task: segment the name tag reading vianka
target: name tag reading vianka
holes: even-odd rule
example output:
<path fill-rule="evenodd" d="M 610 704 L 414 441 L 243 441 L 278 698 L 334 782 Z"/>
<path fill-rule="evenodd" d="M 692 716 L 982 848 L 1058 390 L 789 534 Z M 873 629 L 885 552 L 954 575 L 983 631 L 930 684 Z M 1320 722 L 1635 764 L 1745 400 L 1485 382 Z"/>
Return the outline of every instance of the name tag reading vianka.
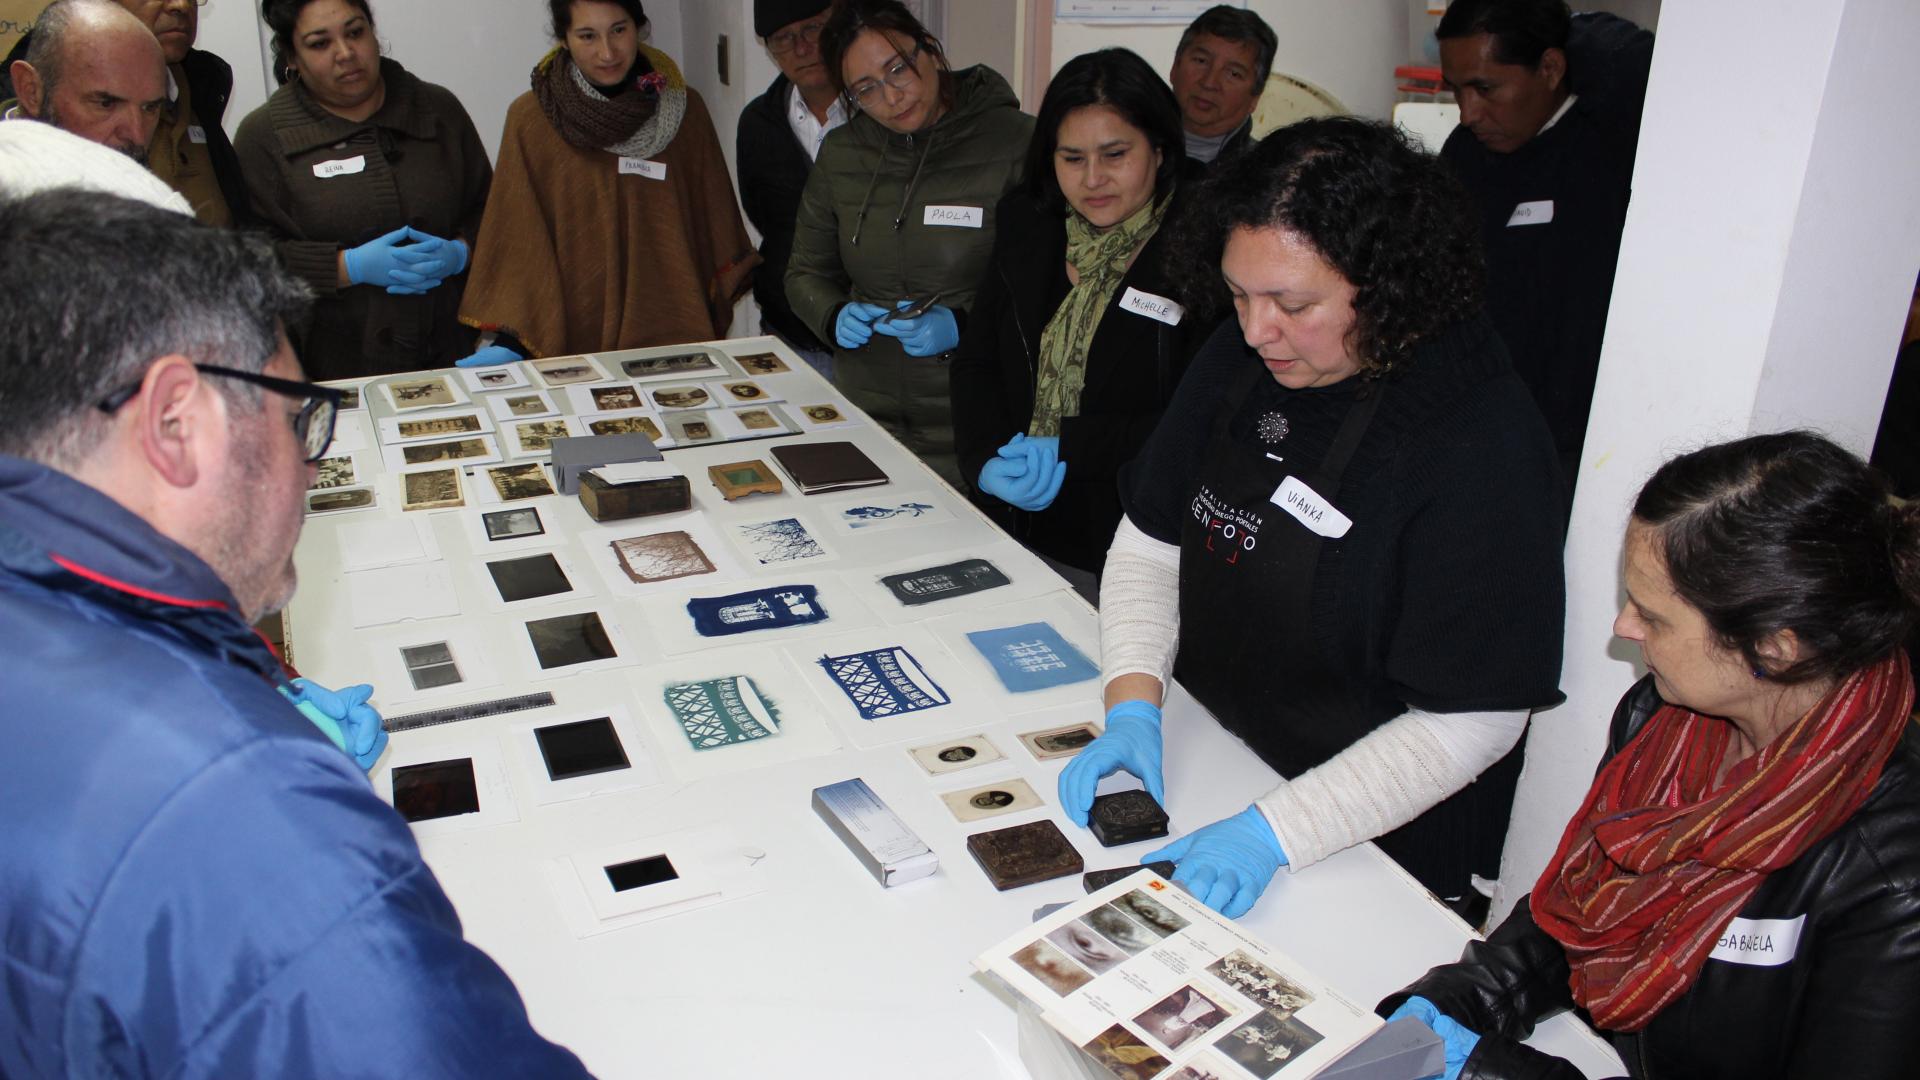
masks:
<path fill-rule="evenodd" d="M 619 175 L 636 175 L 655 180 L 664 181 L 667 175 L 667 165 L 661 162 L 645 159 L 624 156 L 619 159 Z"/>
<path fill-rule="evenodd" d="M 1125 291 L 1120 303 L 1122 309 L 1174 326 L 1180 323 L 1184 315 L 1184 306 L 1167 298 L 1128 287 Z"/>
<path fill-rule="evenodd" d="M 984 223 L 984 208 L 953 205 L 930 205 L 924 208 L 923 224 L 929 226 L 939 226 L 973 228 L 982 228 Z"/>
<path fill-rule="evenodd" d="M 1327 499 L 1297 477 L 1289 476 L 1279 487 L 1270 500 L 1319 536 L 1334 539 L 1342 538 L 1351 528 L 1352 520 L 1337 509 Z"/>
<path fill-rule="evenodd" d="M 366 159 L 364 155 L 357 155 L 350 158 L 329 160 L 317 163 L 311 167 L 316 178 L 325 179 L 361 173 L 366 169 Z"/>

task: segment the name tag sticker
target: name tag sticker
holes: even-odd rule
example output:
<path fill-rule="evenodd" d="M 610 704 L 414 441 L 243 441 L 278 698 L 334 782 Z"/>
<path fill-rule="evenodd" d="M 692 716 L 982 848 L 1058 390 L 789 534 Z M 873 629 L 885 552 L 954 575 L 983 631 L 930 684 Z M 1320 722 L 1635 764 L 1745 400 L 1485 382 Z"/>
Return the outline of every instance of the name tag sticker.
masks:
<path fill-rule="evenodd" d="M 203 126 L 195 124 L 187 126 L 187 133 L 189 138 L 192 143 L 205 145 L 208 141 L 207 134 Z"/>
<path fill-rule="evenodd" d="M 664 181 L 667 175 L 667 165 L 663 162 L 624 156 L 619 159 L 619 175 L 636 175 L 655 180 Z"/>
<path fill-rule="evenodd" d="M 1184 306 L 1167 298 L 1128 287 L 1123 295 L 1120 306 L 1125 310 L 1174 326 L 1178 325 L 1184 317 Z"/>
<path fill-rule="evenodd" d="M 1518 203 L 1507 222 L 1508 227 L 1545 224 L 1553 221 L 1554 211 L 1554 203 L 1551 199 Z"/>
<path fill-rule="evenodd" d="M 1342 538 L 1351 528 L 1353 521 L 1337 509 L 1328 500 L 1295 476 L 1289 476 L 1271 497 L 1270 501 L 1288 513 L 1317 535 L 1334 539 Z"/>
<path fill-rule="evenodd" d="M 364 155 L 358 155 L 350 158 L 329 160 L 317 163 L 312 167 L 316 178 L 325 179 L 362 173 L 366 166 L 366 159 Z"/>
<path fill-rule="evenodd" d="M 923 224 L 929 226 L 945 226 L 949 227 L 982 228 L 984 224 L 984 210 L 980 207 L 949 205 L 930 205 L 924 208 Z"/>
<path fill-rule="evenodd" d="M 1805 919 L 1803 915 L 1790 919 L 1750 919 L 1737 917 L 1733 919 L 1710 954 L 1709 959 L 1751 966 L 1772 967 L 1786 964 L 1794 959 Z"/>

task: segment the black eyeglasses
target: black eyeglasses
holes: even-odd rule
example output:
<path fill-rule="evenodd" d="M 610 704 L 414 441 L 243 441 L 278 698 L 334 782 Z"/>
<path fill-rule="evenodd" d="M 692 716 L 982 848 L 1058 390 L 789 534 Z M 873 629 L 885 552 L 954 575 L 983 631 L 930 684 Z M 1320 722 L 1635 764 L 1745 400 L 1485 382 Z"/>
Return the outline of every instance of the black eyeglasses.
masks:
<path fill-rule="evenodd" d="M 319 462 L 331 443 L 340 406 L 345 396 L 342 391 L 309 383 L 292 381 L 234 369 L 210 365 L 195 365 L 197 371 L 255 385 L 272 392 L 305 401 L 303 407 L 292 419 L 293 430 L 303 446 L 307 463 Z M 142 383 L 136 383 L 113 393 L 96 405 L 99 410 L 108 414 L 116 413 L 140 393 Z"/>
<path fill-rule="evenodd" d="M 775 55 L 783 55 L 793 50 L 799 43 L 816 44 L 824 25 L 824 19 L 803 24 L 796 28 L 782 30 L 765 39 L 768 50 Z"/>
<path fill-rule="evenodd" d="M 884 70 L 880 79 L 871 79 L 847 88 L 846 97 L 853 104 L 868 111 L 883 100 L 880 96 L 882 83 L 896 91 L 904 91 L 910 88 L 919 77 L 917 61 L 924 49 L 917 43 L 912 50 L 903 55 L 897 55 L 894 61 Z"/>

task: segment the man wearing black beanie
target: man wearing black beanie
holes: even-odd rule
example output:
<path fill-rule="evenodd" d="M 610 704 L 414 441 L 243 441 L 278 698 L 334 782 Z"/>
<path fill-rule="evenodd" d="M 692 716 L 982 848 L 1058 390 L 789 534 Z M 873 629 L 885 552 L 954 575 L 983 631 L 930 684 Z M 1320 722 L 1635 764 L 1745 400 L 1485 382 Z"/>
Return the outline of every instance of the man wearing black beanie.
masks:
<path fill-rule="evenodd" d="M 847 106 L 831 85 L 817 42 L 826 20 L 830 0 L 754 0 L 754 29 L 781 71 L 765 93 L 746 105 L 737 128 L 738 185 L 745 213 L 763 238 L 760 251 L 765 263 L 757 272 L 754 290 L 764 328 L 782 338 L 824 374 L 830 374 L 831 352 L 792 311 L 783 287 L 800 201 L 814 160 L 827 133 L 848 121 Z"/>

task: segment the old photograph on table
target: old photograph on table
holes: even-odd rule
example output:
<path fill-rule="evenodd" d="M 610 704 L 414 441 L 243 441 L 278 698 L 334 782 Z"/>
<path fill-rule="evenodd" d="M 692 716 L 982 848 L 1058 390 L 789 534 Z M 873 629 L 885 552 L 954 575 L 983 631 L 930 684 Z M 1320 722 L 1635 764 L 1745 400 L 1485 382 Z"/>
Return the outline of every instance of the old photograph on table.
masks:
<path fill-rule="evenodd" d="M 953 522 L 954 517 L 940 497 L 929 491 L 880 495 L 882 488 L 869 490 L 864 496 L 815 504 L 813 508 L 817 517 L 831 523 L 835 530 L 851 534 L 870 535 L 898 528 Z"/>
<path fill-rule="evenodd" d="M 1045 728 L 1019 733 L 1017 737 L 1037 761 L 1044 761 L 1074 756 L 1102 734 L 1102 727 L 1097 723 L 1086 722 Z"/>
<path fill-rule="evenodd" d="M 791 412 L 795 414 L 805 430 L 826 430 L 853 426 L 860 422 L 838 404 L 830 401 L 797 402 Z"/>
<path fill-rule="evenodd" d="M 363 484 L 361 467 L 356 454 L 347 453 L 324 457 L 316 465 L 316 474 L 308 489 L 314 491 L 357 486 Z"/>
<path fill-rule="evenodd" d="M 648 408 L 648 403 L 643 393 L 633 383 L 624 381 L 619 383 L 567 387 L 565 392 L 574 414 L 581 415 L 596 413 L 615 413 Z"/>
<path fill-rule="evenodd" d="M 358 642 L 370 665 L 366 678 L 378 688 L 377 703 L 390 715 L 396 715 L 395 704 L 423 701 L 471 700 L 502 684 L 499 664 L 488 646 L 486 631 L 471 620 L 453 619 L 427 624 L 409 624 L 362 633 Z"/>
<path fill-rule="evenodd" d="M 777 354 L 768 352 L 734 355 L 734 362 L 739 365 L 749 378 L 788 373 L 793 369 Z"/>
<path fill-rule="evenodd" d="M 521 819 L 506 772 L 502 748 L 495 736 L 478 734 L 463 725 L 449 725 L 420 737 L 394 741 L 369 778 L 377 795 L 395 807 L 419 839 L 510 824 Z"/>
<path fill-rule="evenodd" d="M 783 400 L 782 396 L 772 387 L 750 379 L 730 381 L 715 381 L 707 384 L 718 402 L 731 408 L 762 405 Z"/>
<path fill-rule="evenodd" d="M 942 740 L 909 748 L 908 753 L 929 776 L 940 776 L 1003 760 L 1004 756 L 985 734 L 971 734 Z"/>
<path fill-rule="evenodd" d="M 448 407 L 467 403 L 469 399 L 465 391 L 445 374 L 396 376 L 377 384 L 387 396 L 395 412 L 404 413 L 418 410 Z"/>
<path fill-rule="evenodd" d="M 485 367 L 457 369 L 459 376 L 469 390 L 478 393 L 524 388 L 530 384 L 522 363 L 509 363 Z"/>
<path fill-rule="evenodd" d="M 715 403 L 713 395 L 705 385 L 696 383 L 649 386 L 646 392 L 654 407 L 664 412 L 675 410 L 702 409 L 712 407 Z"/>
<path fill-rule="evenodd" d="M 488 607 L 494 610 L 517 609 L 531 605 L 577 600 L 596 595 L 591 576 L 576 564 L 574 556 L 566 548 L 511 553 L 470 563 L 476 586 Z"/>
<path fill-rule="evenodd" d="M 402 494 L 402 509 L 406 511 L 440 510 L 462 507 L 466 504 L 461 478 L 462 470 L 456 467 L 426 469 L 400 474 L 398 478 Z"/>
<path fill-rule="evenodd" d="M 821 755 L 837 749 L 841 743 L 800 675 L 778 650 L 735 647 L 715 649 L 655 662 L 624 674 L 629 693 L 664 771 L 683 783 Z"/>
<path fill-rule="evenodd" d="M 554 495 L 556 491 L 548 475 L 547 467 L 539 462 L 527 462 L 519 464 L 486 467 L 481 470 L 486 479 L 486 488 L 490 501 L 507 503 Z"/>
<path fill-rule="evenodd" d="M 520 760 L 522 773 L 532 781 L 527 787 L 536 803 L 544 805 L 651 786 L 662 779 L 639 726 L 624 703 L 609 700 L 597 706 L 550 713 L 516 723 L 509 729 L 507 739 Z"/>
<path fill-rule="evenodd" d="M 530 361 L 532 368 L 546 387 L 550 388 L 605 381 L 611 378 L 596 362 L 593 357 L 583 355 Z"/>
<path fill-rule="evenodd" d="M 563 546 L 568 539 L 565 534 L 550 527 L 547 518 L 559 510 L 554 505 L 521 504 L 484 504 L 470 508 L 460 515 L 469 550 L 482 559 L 521 550 Z"/>
<path fill-rule="evenodd" d="M 916 626 L 881 626 L 805 637 L 781 646 L 801 670 L 831 719 L 852 745 L 868 748 L 900 744 L 918 746 L 945 739 L 938 747 L 947 749 L 964 733 L 977 730 L 981 715 L 971 708 L 983 699 L 976 683 L 935 637 Z M 987 742 L 960 766 L 998 759 L 1000 754 Z"/>
<path fill-rule="evenodd" d="M 798 516 L 784 516 L 768 520 L 731 523 L 727 528 L 735 543 L 748 560 L 759 566 L 776 566 L 800 562 L 816 562 L 832 558 L 834 553 L 819 541 Z"/>
<path fill-rule="evenodd" d="M 577 544 L 609 595 L 635 598 L 707 587 L 724 590 L 747 575 L 747 570 L 703 513 L 691 512 L 617 521 L 580 530 L 576 535 Z"/>
<path fill-rule="evenodd" d="M 559 411 L 549 391 L 528 388 L 507 393 L 489 396 L 484 399 L 497 425 L 558 415 Z"/>
<path fill-rule="evenodd" d="M 463 468 L 500 462 L 502 458 L 496 436 L 490 433 L 438 441 L 382 446 L 380 450 L 388 472 L 399 472 L 435 465 L 457 465 Z"/>
<path fill-rule="evenodd" d="M 374 487 L 357 487 L 353 488 L 336 488 L 309 492 L 306 497 L 306 514 L 313 516 L 373 509 L 379 503 Z"/>
<path fill-rule="evenodd" d="M 641 658 L 628 643 L 627 636 L 612 609 L 588 607 L 573 611 L 541 613 L 538 617 L 523 616 L 520 639 L 524 649 L 530 650 L 532 676 L 536 678 L 555 678 L 611 668 L 631 666 Z"/>
<path fill-rule="evenodd" d="M 629 357 L 624 355 L 618 359 L 618 370 L 629 379 L 654 379 L 671 376 L 681 377 L 726 374 L 714 353 L 704 349 L 693 349 Z"/>
<path fill-rule="evenodd" d="M 668 438 L 657 416 L 646 409 L 619 413 L 587 413 L 577 418 L 591 436 L 634 434 L 644 434 L 658 446 L 664 448 L 672 446 L 672 440 Z"/>
<path fill-rule="evenodd" d="M 1380 1018 L 1330 989 L 1323 980 L 1177 887 L 1155 876 L 1137 875 L 1102 888 L 1047 915 L 975 958 L 974 964 L 1038 1007 L 1045 1021 L 1068 1040 L 1099 1057 L 1109 1069 L 1155 1057 L 1152 1076 L 1310 1077 L 1380 1026 Z"/>
<path fill-rule="evenodd" d="M 724 432 L 717 428 L 714 419 L 715 414 L 707 411 L 682 411 L 665 414 L 666 436 L 675 447 L 724 441 Z"/>
<path fill-rule="evenodd" d="M 727 410 L 724 416 L 730 425 L 738 429 L 737 437 L 744 438 L 769 437 L 798 430 L 795 426 L 783 418 L 783 414 L 770 407 L 750 407 Z"/>
<path fill-rule="evenodd" d="M 495 426 L 486 408 L 382 417 L 378 419 L 379 437 L 383 444 L 407 444 L 425 442 L 446 441 L 493 431 Z"/>
<path fill-rule="evenodd" d="M 959 823 L 969 823 L 1008 814 L 1034 809 L 1046 805 L 1026 780 L 1009 779 L 975 787 L 942 793 L 940 799 Z"/>
<path fill-rule="evenodd" d="M 562 416 L 528 421 L 515 421 L 507 425 L 505 439 L 511 457 L 524 457 L 550 454 L 554 439 L 585 436 L 585 431 L 576 418 Z"/>

